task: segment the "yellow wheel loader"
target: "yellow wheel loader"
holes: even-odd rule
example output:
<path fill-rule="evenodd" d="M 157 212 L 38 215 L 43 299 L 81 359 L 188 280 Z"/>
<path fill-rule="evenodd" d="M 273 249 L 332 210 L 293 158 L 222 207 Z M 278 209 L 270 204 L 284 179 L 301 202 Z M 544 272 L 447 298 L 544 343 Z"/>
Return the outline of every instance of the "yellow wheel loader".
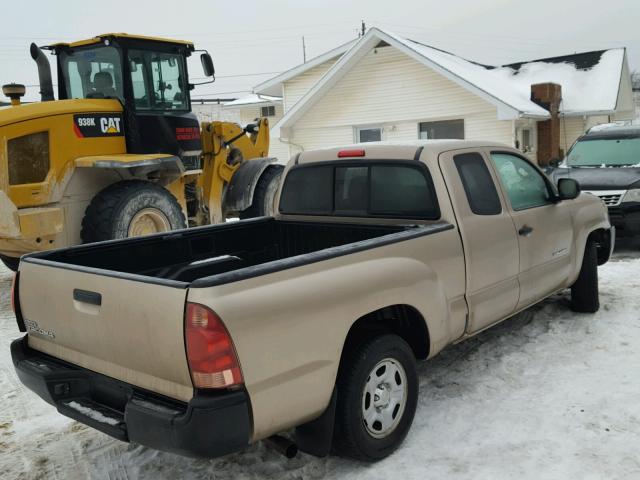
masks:
<path fill-rule="evenodd" d="M 21 255 L 28 252 L 222 222 L 228 217 L 245 217 L 271 215 L 276 187 L 283 167 L 268 157 L 269 137 L 268 119 L 262 118 L 244 128 L 234 123 L 214 121 L 200 124 L 191 110 L 190 92 L 195 84 L 189 82 L 186 58 L 199 51 L 203 70 L 210 83 L 215 79 L 213 63 L 208 52 L 196 50 L 192 42 L 121 34 L 104 34 L 87 40 L 71 43 L 59 43 L 41 48 L 32 43 L 30 52 L 38 67 L 41 102 L 24 105 L 19 99 L 25 94 L 25 86 L 13 84 L 3 86 L 3 93 L 11 99 L 11 106 L 0 109 L 0 258 L 9 268 L 16 269 Z M 47 50 L 57 57 L 58 100 L 54 96 L 49 62 L 43 50 Z"/>

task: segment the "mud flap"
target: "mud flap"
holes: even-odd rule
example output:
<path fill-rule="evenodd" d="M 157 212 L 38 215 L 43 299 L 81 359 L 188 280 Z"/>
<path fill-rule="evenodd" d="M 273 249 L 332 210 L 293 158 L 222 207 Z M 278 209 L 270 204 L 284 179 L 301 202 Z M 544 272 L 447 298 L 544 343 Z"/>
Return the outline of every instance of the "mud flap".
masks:
<path fill-rule="evenodd" d="M 319 457 L 325 457 L 330 453 L 335 422 L 335 416 L 337 400 L 337 389 L 334 387 L 329 405 L 320 417 L 305 424 L 296 427 L 295 432 L 295 440 L 300 451 Z"/>

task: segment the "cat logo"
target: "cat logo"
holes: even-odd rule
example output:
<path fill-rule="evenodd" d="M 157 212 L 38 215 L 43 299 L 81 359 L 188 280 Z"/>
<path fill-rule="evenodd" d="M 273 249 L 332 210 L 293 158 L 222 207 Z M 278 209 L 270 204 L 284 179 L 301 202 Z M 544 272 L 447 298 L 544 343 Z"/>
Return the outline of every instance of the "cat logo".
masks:
<path fill-rule="evenodd" d="M 100 119 L 100 126 L 103 133 L 112 134 L 117 134 L 121 132 L 120 127 L 120 118 L 113 117 L 105 118 L 104 117 Z"/>
<path fill-rule="evenodd" d="M 103 114 L 91 114 L 75 115 L 73 127 L 75 133 L 78 138 L 103 137 L 114 137 L 123 136 L 124 125 L 122 115 L 118 114 L 105 113 Z"/>

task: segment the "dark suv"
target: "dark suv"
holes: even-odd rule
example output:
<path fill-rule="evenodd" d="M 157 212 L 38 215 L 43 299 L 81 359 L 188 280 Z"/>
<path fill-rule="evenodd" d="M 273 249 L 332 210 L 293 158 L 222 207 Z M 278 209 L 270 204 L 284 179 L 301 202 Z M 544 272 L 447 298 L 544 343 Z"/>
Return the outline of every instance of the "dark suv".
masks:
<path fill-rule="evenodd" d="M 603 125 L 590 130 L 576 141 L 561 164 L 549 172 L 555 184 L 559 178 L 568 177 L 575 179 L 579 182 L 583 191 L 591 193 L 601 198 L 608 207 L 611 224 L 616 227 L 617 236 L 628 236 L 640 234 L 640 126 Z"/>

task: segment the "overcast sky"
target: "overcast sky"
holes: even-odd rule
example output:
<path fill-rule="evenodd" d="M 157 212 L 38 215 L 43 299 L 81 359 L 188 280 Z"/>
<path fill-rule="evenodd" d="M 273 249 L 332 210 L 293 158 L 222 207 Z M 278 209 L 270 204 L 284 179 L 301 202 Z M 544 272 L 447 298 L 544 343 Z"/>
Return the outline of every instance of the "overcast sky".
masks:
<path fill-rule="evenodd" d="M 308 59 L 355 37 L 362 19 L 368 27 L 376 26 L 482 63 L 499 64 L 584 51 L 626 46 L 631 70 L 640 70 L 640 0 L 385 0 L 298 0 L 182 1 L 112 0 L 105 2 L 66 0 L 62 2 L 33 0 L 26 3 L 13 3 L 11 8 L 3 8 L 0 32 L 0 85 L 14 81 L 28 85 L 28 99 L 37 98 L 37 70 L 28 52 L 30 41 L 45 45 L 52 42 L 77 40 L 108 32 L 124 32 L 194 40 L 198 48 L 207 48 L 213 57 L 218 77 L 216 83 L 197 87 L 193 96 L 239 97 L 247 95 L 252 86 L 302 62 L 302 36 L 305 38 Z M 192 62 L 191 77 L 201 76 L 199 65 Z"/>

